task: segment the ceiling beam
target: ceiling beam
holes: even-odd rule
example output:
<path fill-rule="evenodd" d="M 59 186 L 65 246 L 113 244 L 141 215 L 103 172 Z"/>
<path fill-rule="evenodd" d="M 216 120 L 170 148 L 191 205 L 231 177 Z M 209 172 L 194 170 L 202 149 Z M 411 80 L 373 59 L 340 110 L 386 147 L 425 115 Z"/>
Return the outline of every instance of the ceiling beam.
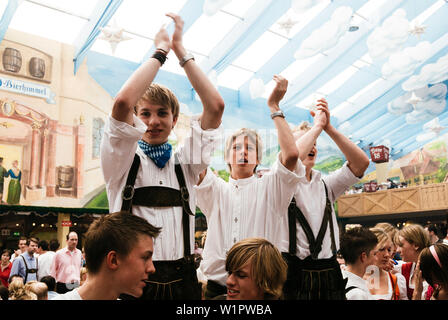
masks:
<path fill-rule="evenodd" d="M 74 43 L 75 51 L 74 60 L 74 75 L 82 63 L 87 53 L 101 32 L 101 28 L 106 27 L 109 21 L 124 0 L 98 0 L 95 9 L 93 10 L 88 22 L 87 21 Z"/>
<path fill-rule="evenodd" d="M 276 21 L 291 7 L 291 0 L 278 1 L 272 0 L 258 0 L 248 11 L 248 13 L 243 20 L 238 22 L 234 27 L 210 53 L 208 59 L 204 59 L 200 67 L 207 75 L 213 68 L 218 74 L 224 70 L 229 65 L 267 30 Z"/>

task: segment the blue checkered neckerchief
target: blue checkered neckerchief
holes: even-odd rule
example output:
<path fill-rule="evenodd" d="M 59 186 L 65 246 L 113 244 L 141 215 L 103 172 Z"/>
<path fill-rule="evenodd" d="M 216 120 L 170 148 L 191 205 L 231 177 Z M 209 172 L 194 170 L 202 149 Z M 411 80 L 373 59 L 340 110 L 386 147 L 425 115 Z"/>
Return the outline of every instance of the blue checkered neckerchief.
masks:
<path fill-rule="evenodd" d="M 161 145 L 152 145 L 142 140 L 139 140 L 138 143 L 140 147 L 147 156 L 153 160 L 156 165 L 160 168 L 163 168 L 170 158 L 171 157 L 172 145 L 167 142 Z"/>

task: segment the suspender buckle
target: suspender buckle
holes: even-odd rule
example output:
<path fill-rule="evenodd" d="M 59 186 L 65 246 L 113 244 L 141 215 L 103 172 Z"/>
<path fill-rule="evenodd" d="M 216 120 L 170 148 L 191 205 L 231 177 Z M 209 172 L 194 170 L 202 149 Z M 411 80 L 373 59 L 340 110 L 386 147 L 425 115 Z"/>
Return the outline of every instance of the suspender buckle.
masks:
<path fill-rule="evenodd" d="M 125 200 L 132 200 L 134 195 L 135 190 L 133 185 L 126 185 L 123 189 L 122 194 L 122 198 Z"/>
<path fill-rule="evenodd" d="M 189 200 L 189 193 L 187 187 L 184 186 L 180 188 L 181 196 L 182 200 L 186 202 L 190 201 Z"/>

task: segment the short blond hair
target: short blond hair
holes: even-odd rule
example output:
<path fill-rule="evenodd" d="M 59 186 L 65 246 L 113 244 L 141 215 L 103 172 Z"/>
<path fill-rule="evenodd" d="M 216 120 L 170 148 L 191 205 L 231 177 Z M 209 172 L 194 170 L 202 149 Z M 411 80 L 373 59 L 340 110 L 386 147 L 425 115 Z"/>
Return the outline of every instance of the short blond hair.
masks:
<path fill-rule="evenodd" d="M 172 112 L 174 118 L 178 118 L 180 108 L 178 99 L 171 90 L 164 86 L 156 83 L 151 83 L 147 88 L 144 93 L 142 97 L 138 100 L 137 105 L 138 106 L 143 100 L 150 103 L 159 105 L 170 108 Z M 137 113 L 137 106 L 134 108 L 135 113 Z"/>
<path fill-rule="evenodd" d="M 261 238 L 248 238 L 238 242 L 232 246 L 228 253 L 226 260 L 225 268 L 227 272 L 232 273 L 242 269 L 247 263 L 252 262 L 251 274 L 256 284 L 264 293 L 264 298 L 269 300 L 274 299 L 279 299 L 282 295 L 282 290 L 287 274 L 287 265 L 278 249 L 271 243 L 265 239 Z"/>
<path fill-rule="evenodd" d="M 30 289 L 26 288 L 23 282 L 23 278 L 19 277 L 15 277 L 11 282 L 8 287 L 9 293 L 9 299 L 12 300 L 37 300 L 37 295 L 29 290 Z"/>
<path fill-rule="evenodd" d="M 29 291 L 37 295 L 37 300 L 47 300 L 48 298 L 48 288 L 46 284 L 42 282 L 34 281 L 30 281 L 25 284 L 25 290 Z"/>
<path fill-rule="evenodd" d="M 262 153 L 263 148 L 262 141 L 260 136 L 257 132 L 256 130 L 245 128 L 241 128 L 235 132 L 228 138 L 226 142 L 225 155 L 225 160 L 228 161 L 228 159 L 232 145 L 236 138 L 240 136 L 247 136 L 250 141 L 256 145 L 257 159 L 259 163 L 261 163 L 262 157 Z M 230 166 L 229 162 L 226 163 L 228 164 L 230 168 Z M 254 171 L 254 173 L 256 169 L 255 167 Z"/>

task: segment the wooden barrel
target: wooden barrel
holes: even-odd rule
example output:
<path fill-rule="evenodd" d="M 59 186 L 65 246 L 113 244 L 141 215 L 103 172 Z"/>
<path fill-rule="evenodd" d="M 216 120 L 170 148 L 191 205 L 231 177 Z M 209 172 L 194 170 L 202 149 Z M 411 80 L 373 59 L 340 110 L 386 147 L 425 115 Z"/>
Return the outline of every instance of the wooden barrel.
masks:
<path fill-rule="evenodd" d="M 61 188 L 72 188 L 73 184 L 74 172 L 74 168 L 70 166 L 60 166 L 58 172 L 58 186 Z"/>
<path fill-rule="evenodd" d="M 29 63 L 29 71 L 32 76 L 35 77 L 39 78 L 43 78 L 45 74 L 45 62 L 43 59 L 35 57 L 32 57 Z"/>
<path fill-rule="evenodd" d="M 3 53 L 3 66 L 6 71 L 14 72 L 16 73 L 20 70 L 22 63 L 22 57 L 20 51 L 17 50 L 12 48 L 5 48 L 4 52 Z"/>

